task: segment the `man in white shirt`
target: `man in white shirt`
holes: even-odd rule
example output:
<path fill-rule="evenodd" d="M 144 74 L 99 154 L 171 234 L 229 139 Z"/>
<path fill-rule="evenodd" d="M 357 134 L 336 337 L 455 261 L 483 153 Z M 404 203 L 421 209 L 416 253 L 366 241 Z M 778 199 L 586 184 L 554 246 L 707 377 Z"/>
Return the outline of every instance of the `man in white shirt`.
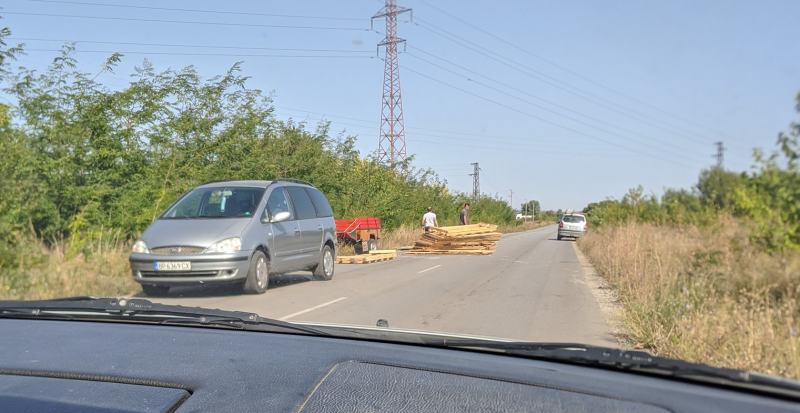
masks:
<path fill-rule="evenodd" d="M 438 227 L 438 221 L 435 213 L 433 213 L 431 207 L 427 207 L 427 213 L 423 215 L 422 220 L 422 225 L 424 228 L 425 232 L 428 232 L 430 227 Z"/>

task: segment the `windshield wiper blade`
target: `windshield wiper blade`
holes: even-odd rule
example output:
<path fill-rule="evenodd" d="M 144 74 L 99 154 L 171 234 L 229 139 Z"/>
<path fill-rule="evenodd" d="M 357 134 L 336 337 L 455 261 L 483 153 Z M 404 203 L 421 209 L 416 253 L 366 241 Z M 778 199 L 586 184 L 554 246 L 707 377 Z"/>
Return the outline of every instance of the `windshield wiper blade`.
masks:
<path fill-rule="evenodd" d="M 160 304 L 143 299 L 113 298 L 103 298 L 84 296 L 49 300 L 17 301 L 0 301 L 0 317 L 15 318 L 30 317 L 69 319 L 74 320 L 151 322 L 160 324 L 187 325 L 234 328 L 251 331 L 273 331 L 277 329 L 287 330 L 315 335 L 330 336 L 330 334 L 315 328 L 262 317 L 255 313 Z"/>
<path fill-rule="evenodd" d="M 800 382 L 792 380 L 747 371 L 716 367 L 656 356 L 645 351 L 616 349 L 612 348 L 571 343 L 504 342 L 499 341 L 454 339 L 429 341 L 428 344 L 451 348 L 497 351 L 506 354 L 538 359 L 553 360 L 670 376 L 719 384 L 735 385 L 774 392 L 780 389 L 788 392 L 794 398 L 800 397 Z"/>

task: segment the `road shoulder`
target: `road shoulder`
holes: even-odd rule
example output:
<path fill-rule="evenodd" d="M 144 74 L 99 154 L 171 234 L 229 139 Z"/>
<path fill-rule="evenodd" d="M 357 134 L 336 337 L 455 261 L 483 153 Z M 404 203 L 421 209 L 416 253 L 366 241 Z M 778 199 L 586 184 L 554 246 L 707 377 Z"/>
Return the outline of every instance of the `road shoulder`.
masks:
<path fill-rule="evenodd" d="M 604 278 L 598 275 L 589 261 L 580 250 L 577 242 L 573 242 L 572 246 L 584 272 L 586 283 L 589 287 L 602 312 L 603 318 L 610 329 L 617 343 L 620 348 L 632 348 L 633 344 L 623 322 L 623 315 L 624 309 L 617 295 Z"/>

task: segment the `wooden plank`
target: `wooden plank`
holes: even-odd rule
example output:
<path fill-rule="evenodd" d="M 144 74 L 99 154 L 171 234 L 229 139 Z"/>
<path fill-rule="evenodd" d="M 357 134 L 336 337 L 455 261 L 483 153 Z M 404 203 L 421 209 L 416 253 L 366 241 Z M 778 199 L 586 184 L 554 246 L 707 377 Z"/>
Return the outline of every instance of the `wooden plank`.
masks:
<path fill-rule="evenodd" d="M 396 250 L 373 250 L 369 251 L 369 254 L 391 254 L 396 253 Z"/>
<path fill-rule="evenodd" d="M 362 264 L 378 262 L 391 260 L 396 258 L 396 253 L 386 253 L 382 254 L 377 254 L 371 255 L 367 254 L 363 255 L 347 256 L 337 256 L 337 263 L 344 264 Z"/>
<path fill-rule="evenodd" d="M 424 233 L 415 244 L 407 253 L 412 254 L 434 254 L 457 255 L 485 255 L 493 253 L 502 235 L 497 231 L 497 225 L 479 223 L 465 226 L 435 227 L 431 228 L 430 232 Z"/>
<path fill-rule="evenodd" d="M 490 254 L 494 252 L 493 250 L 445 250 L 443 251 L 410 251 L 407 253 L 414 253 L 437 254 L 452 254 L 456 255 L 461 254 Z"/>

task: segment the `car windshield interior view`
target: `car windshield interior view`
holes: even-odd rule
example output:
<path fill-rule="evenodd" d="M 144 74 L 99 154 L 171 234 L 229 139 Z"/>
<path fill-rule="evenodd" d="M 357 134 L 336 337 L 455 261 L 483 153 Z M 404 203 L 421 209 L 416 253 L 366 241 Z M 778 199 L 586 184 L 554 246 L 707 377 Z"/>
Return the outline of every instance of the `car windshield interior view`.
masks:
<path fill-rule="evenodd" d="M 670 1 L 481 2 L 410 0 L 267 2 L 9 0 L 0 9 L 0 413 L 361 412 L 588 412 L 705 413 L 800 412 L 800 55 L 799 2 Z"/>

